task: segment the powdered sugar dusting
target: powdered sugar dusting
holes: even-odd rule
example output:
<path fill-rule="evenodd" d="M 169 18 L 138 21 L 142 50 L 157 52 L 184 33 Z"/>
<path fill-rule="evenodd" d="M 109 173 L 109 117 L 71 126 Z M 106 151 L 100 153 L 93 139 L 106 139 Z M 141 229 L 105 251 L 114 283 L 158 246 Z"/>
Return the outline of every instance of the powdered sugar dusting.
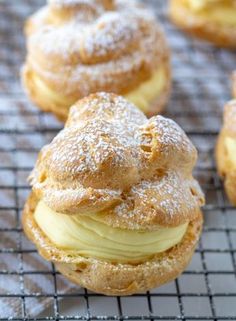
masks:
<path fill-rule="evenodd" d="M 84 38 L 83 49 L 84 53 L 87 57 L 87 61 L 91 61 L 95 58 L 103 61 L 108 54 L 114 56 L 118 57 L 122 53 L 128 50 L 132 50 L 132 44 L 135 39 L 135 45 L 138 45 L 136 40 L 140 37 L 139 30 L 137 20 L 124 15 L 122 20 L 117 12 L 111 12 L 109 15 L 107 14 L 98 19 L 97 24 L 87 29 Z"/>
<path fill-rule="evenodd" d="M 157 68 L 159 64 L 167 55 L 167 49 L 164 37 L 152 14 L 146 8 L 141 8 L 138 1 L 131 1 L 119 0 L 113 1 L 114 5 L 113 10 L 108 10 L 103 1 L 88 0 L 84 1 L 77 0 L 69 1 L 55 0 L 50 3 L 52 7 L 45 7 L 42 16 L 42 11 L 32 17 L 31 22 L 37 26 L 28 39 L 28 60 L 32 69 L 40 78 L 49 80 L 52 85 L 60 83 L 59 79 L 65 79 L 66 89 L 65 95 L 71 95 L 77 93 L 78 96 L 83 97 L 92 92 L 107 90 L 111 92 L 121 93 L 127 86 L 126 82 L 135 83 L 141 70 L 149 75 Z M 62 20 L 60 24 L 48 23 L 52 14 L 57 15 L 53 10 L 54 5 L 69 7 L 71 3 L 82 3 L 73 12 L 73 18 Z"/>
<path fill-rule="evenodd" d="M 48 0 L 48 3 L 51 4 L 52 4 L 59 7 L 74 6 L 79 4 L 94 5 L 95 0 L 65 0 L 67 1 L 63 0 Z"/>
<path fill-rule="evenodd" d="M 139 203 L 139 206 L 131 208 L 128 207 L 129 202 L 118 205 L 115 209 L 116 214 L 124 220 L 125 217 L 128 227 L 132 229 L 133 221 L 135 221 L 137 225 L 142 224 L 145 228 L 145 225 L 150 228 L 150 222 L 153 222 L 151 229 L 155 229 L 155 218 L 157 211 L 161 217 L 162 215 L 162 224 L 168 224 L 174 216 L 179 216 L 179 223 L 185 221 L 189 221 L 189 212 L 193 212 L 201 204 L 203 197 L 201 190 L 197 182 L 192 179 L 192 177 L 187 178 L 183 178 L 179 172 L 170 170 L 161 178 L 153 180 L 148 180 L 142 181 L 131 189 L 128 199 L 132 199 L 134 203 Z M 196 198 L 194 198 L 190 189 L 194 189 L 196 193 Z M 146 208 L 148 211 L 144 212 Z M 117 223 L 119 224 L 119 219 Z"/>

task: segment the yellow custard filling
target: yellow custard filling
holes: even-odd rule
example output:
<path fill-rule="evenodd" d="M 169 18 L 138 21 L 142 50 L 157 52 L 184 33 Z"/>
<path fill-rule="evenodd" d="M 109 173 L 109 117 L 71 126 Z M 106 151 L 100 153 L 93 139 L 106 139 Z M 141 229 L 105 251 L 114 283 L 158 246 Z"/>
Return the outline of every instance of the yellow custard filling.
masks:
<path fill-rule="evenodd" d="M 225 140 L 225 145 L 228 157 L 228 162 L 229 160 L 230 166 L 232 166 L 235 170 L 236 168 L 236 140 L 230 137 L 226 137 Z"/>
<path fill-rule="evenodd" d="M 228 25 L 232 26 L 236 26 L 236 8 L 235 3 L 232 2 L 234 1 L 226 0 L 185 0 L 189 8 L 199 16 L 207 21 L 213 21 L 220 24 Z"/>
<path fill-rule="evenodd" d="M 53 104 L 60 106 L 66 106 L 70 107 L 75 101 L 63 95 L 58 93 L 58 92 L 53 90 L 44 83 L 39 77 L 34 74 L 33 73 L 32 79 L 37 89 L 38 93 L 42 100 L 44 97 L 46 101 L 49 99 L 51 100 Z"/>
<path fill-rule="evenodd" d="M 150 104 L 155 101 L 156 98 L 161 95 L 165 87 L 168 80 L 166 71 L 164 67 L 160 67 L 157 71 L 155 71 L 151 78 L 148 80 L 142 83 L 135 89 L 123 96 L 127 99 L 127 100 L 131 102 L 144 112 L 148 111 Z"/>
<path fill-rule="evenodd" d="M 164 67 L 160 67 L 153 75 L 150 79 L 142 83 L 135 89 L 129 92 L 128 94 L 124 95 L 125 98 L 134 104 L 138 107 L 143 111 L 147 111 L 150 105 L 163 91 L 166 84 L 167 78 L 166 72 Z M 70 107 L 75 101 L 70 99 L 67 97 L 53 90 L 44 83 L 37 75 L 33 74 L 32 79 L 37 89 L 38 93 L 42 100 L 45 96 L 45 99 L 52 101 L 53 104 L 60 106 L 66 106 Z"/>
<path fill-rule="evenodd" d="M 179 243 L 182 239 L 188 227 L 188 222 L 179 226 L 169 228 L 160 226 L 159 230 L 151 231 L 128 230 L 117 228 L 113 228 L 103 223 L 99 218 L 99 214 L 85 215 L 67 215 L 55 212 L 51 209 L 41 200 L 37 206 L 34 215 L 35 220 L 40 228 L 53 243 L 60 248 L 70 250 L 76 250 L 78 255 L 102 259 L 117 262 L 137 262 L 142 261 L 158 253 L 164 252 Z"/>

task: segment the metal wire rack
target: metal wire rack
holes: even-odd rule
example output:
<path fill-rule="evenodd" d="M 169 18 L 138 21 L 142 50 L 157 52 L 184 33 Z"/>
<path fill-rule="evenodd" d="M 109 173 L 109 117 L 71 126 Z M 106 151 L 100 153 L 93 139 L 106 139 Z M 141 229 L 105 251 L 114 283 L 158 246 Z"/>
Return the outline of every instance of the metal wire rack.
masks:
<path fill-rule="evenodd" d="M 214 160 L 214 145 L 221 123 L 223 105 L 230 97 L 230 74 L 235 66 L 236 53 L 214 48 L 210 45 L 188 38 L 172 26 L 166 17 L 166 0 L 147 0 L 164 26 L 172 50 L 173 60 L 173 92 L 166 115 L 174 119 L 184 128 L 199 150 L 199 159 L 195 173 L 206 194 L 207 204 L 204 209 L 205 223 L 203 234 L 197 250 L 189 267 L 176 281 L 147 293 L 128 297 L 105 297 L 71 285 L 55 271 L 54 266 L 42 260 L 38 255 L 33 245 L 26 240 L 22 231 L 20 219 L 22 207 L 29 191 L 26 179 L 34 163 L 38 151 L 45 143 L 49 142 L 62 126 L 52 115 L 42 113 L 28 101 L 21 88 L 19 78 L 19 71 L 25 55 L 24 47 L 23 20 L 44 2 L 39 0 L 9 1 L 5 0 L 0 3 L 0 320 L 162 320 L 236 320 L 236 210 L 228 202 L 225 196 L 222 184 L 217 175 Z M 68 312 L 68 304 L 73 306 L 73 312 Z"/>

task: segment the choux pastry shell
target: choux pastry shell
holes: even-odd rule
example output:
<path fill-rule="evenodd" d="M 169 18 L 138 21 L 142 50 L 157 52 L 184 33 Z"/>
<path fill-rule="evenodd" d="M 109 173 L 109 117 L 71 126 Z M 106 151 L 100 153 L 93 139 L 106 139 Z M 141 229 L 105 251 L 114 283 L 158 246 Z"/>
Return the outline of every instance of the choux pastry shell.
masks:
<path fill-rule="evenodd" d="M 122 97 L 105 93 L 97 93 L 78 101 L 71 109 L 65 127 L 54 139 L 51 143 L 42 149 L 30 177 L 32 192 L 24 207 L 23 220 L 23 227 L 27 235 L 36 245 L 40 254 L 46 259 L 55 263 L 59 271 L 74 282 L 93 291 L 109 295 L 127 295 L 146 291 L 176 278 L 188 264 L 192 256 L 201 232 L 202 224 L 202 216 L 200 208 L 204 203 L 204 196 L 197 182 L 191 174 L 197 158 L 196 150 L 181 128 L 174 122 L 161 116 L 156 116 L 148 120 L 144 114 Z"/>

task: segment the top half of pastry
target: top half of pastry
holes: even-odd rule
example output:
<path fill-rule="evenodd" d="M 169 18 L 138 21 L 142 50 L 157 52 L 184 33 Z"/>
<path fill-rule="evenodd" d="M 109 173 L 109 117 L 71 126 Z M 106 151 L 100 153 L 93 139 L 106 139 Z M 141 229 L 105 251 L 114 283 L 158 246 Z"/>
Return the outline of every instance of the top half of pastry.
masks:
<path fill-rule="evenodd" d="M 169 54 L 164 35 L 153 14 L 136 0 L 127 1 L 123 0 L 92 0 L 88 1 L 78 0 L 73 1 L 59 0 L 49 0 L 47 5 L 27 20 L 25 29 L 27 37 L 27 59 L 26 63 L 27 71 L 31 73 L 31 82 L 34 81 L 38 87 L 47 87 L 46 94 L 53 96 L 63 94 L 60 100 L 67 99 L 69 106 L 77 100 L 91 93 L 102 91 L 114 92 L 123 95 L 130 92 L 144 82 L 151 79 L 159 69 L 160 65 L 165 64 L 164 77 L 167 70 L 167 64 L 169 60 Z M 38 90 L 34 88 L 34 92 Z"/>
<path fill-rule="evenodd" d="M 236 48 L 236 0 L 170 0 L 170 15 L 173 21 L 179 26 L 185 30 L 199 37 L 214 43 L 215 44 L 222 47 L 227 47 Z"/>
<path fill-rule="evenodd" d="M 122 0 L 92 0 L 88 1 L 78 0 L 73 1 L 59 0 L 49 0 L 47 5 L 30 17 L 26 23 L 25 31 L 28 38 L 28 55 L 29 60 L 33 65 L 36 64 L 45 71 L 53 71 L 58 72 L 58 68 L 62 68 L 63 72 L 71 72 L 71 76 L 73 76 L 72 68 L 80 68 L 80 73 L 88 73 L 93 68 L 97 66 L 98 70 L 94 71 L 94 78 L 103 76 L 104 64 L 110 64 L 106 66 L 107 76 L 109 73 L 117 73 L 117 78 L 121 72 L 125 72 L 129 77 L 129 72 L 135 72 L 139 69 L 146 69 L 146 73 L 150 73 L 155 68 L 166 53 L 166 43 L 162 32 L 155 18 L 149 10 L 141 5 L 137 0 L 128 1 Z M 100 81 L 106 81 L 103 77 Z"/>
<path fill-rule="evenodd" d="M 197 158 L 197 151 L 181 128 L 173 121 L 160 116 L 155 116 L 148 120 L 141 111 L 122 97 L 113 94 L 97 93 L 79 101 L 72 107 L 64 129 L 54 138 L 52 142 L 41 150 L 35 167 L 30 177 L 34 195 L 55 212 L 71 215 L 92 215 L 99 213 L 99 219 L 110 226 L 132 229 L 154 229 L 158 226 L 176 226 L 195 219 L 199 215 L 200 207 L 204 202 L 204 197 L 197 182 L 191 174 Z"/>

